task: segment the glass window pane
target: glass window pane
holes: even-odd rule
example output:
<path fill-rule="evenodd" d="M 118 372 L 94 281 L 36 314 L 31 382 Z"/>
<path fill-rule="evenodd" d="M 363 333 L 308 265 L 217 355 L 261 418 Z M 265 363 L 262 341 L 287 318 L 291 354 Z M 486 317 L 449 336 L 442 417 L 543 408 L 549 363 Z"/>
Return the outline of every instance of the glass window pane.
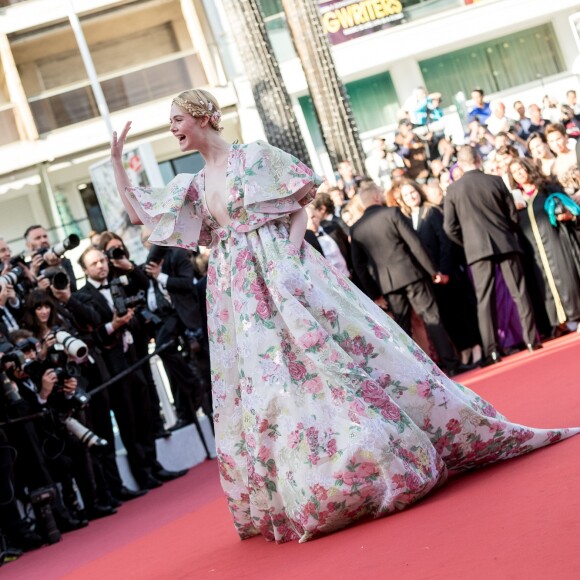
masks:
<path fill-rule="evenodd" d="M 552 25 L 548 23 L 537 27 L 502 37 L 420 62 L 422 73 L 429 92 L 441 92 L 446 103 L 450 103 L 457 92 L 462 91 L 468 96 L 474 87 L 482 87 L 486 93 L 492 93 L 530 82 L 540 80 L 544 77 L 565 71 L 564 61 Z"/>

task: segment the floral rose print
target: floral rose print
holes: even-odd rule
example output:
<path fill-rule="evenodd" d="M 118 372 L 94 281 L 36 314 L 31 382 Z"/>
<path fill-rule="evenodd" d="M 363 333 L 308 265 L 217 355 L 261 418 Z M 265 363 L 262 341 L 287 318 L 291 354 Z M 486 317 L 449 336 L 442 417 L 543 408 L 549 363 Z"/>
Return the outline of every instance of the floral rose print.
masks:
<path fill-rule="evenodd" d="M 537 430 L 510 423 L 482 398 L 445 377 L 423 351 L 385 314 L 306 243 L 298 249 L 288 241 L 289 215 L 313 200 L 319 180 L 310 169 L 291 156 L 262 142 L 231 146 L 226 179 L 230 224 L 224 229 L 209 215 L 204 198 L 204 173 L 179 175 L 164 189 L 129 188 L 129 196 L 143 222 L 153 229 L 152 242 L 189 248 L 202 244 L 212 248 L 207 279 L 208 326 L 211 352 L 215 431 L 221 481 L 238 533 L 243 539 L 259 534 L 274 541 L 307 540 L 338 529 L 362 517 L 379 517 L 411 505 L 446 479 L 448 469 L 461 470 L 512 457 L 563 439 L 579 430 Z"/>

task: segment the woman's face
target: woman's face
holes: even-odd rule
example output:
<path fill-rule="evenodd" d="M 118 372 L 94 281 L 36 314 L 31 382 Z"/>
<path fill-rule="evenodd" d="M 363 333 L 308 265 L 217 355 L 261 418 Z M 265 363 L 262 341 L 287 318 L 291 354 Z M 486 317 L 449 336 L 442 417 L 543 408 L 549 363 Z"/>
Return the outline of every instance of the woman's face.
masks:
<path fill-rule="evenodd" d="M 450 183 L 450 175 L 449 171 L 444 171 L 440 174 L 439 179 L 439 184 L 443 192 L 445 193 Z"/>
<path fill-rule="evenodd" d="M 530 141 L 529 145 L 529 149 L 532 159 L 542 159 L 551 156 L 548 145 L 543 142 L 541 138 L 536 137 Z"/>
<path fill-rule="evenodd" d="M 509 167 L 511 174 L 515 182 L 519 185 L 526 185 L 529 181 L 529 175 L 525 168 L 518 162 L 514 162 Z"/>
<path fill-rule="evenodd" d="M 195 118 L 175 104 L 171 106 L 170 119 L 170 132 L 178 139 L 179 145 L 181 151 L 188 151 L 197 149 L 196 145 L 197 141 L 196 137 L 199 133 L 201 128 L 200 124 L 202 120 L 207 120 L 207 117 L 203 118 Z"/>
<path fill-rule="evenodd" d="M 48 305 L 40 305 L 36 307 L 35 312 L 36 317 L 41 324 L 45 325 L 48 321 L 50 317 L 51 313 L 51 307 Z"/>
<path fill-rule="evenodd" d="M 408 207 L 412 208 L 421 207 L 422 203 L 421 195 L 420 194 L 415 187 L 410 184 L 405 184 L 400 187 L 401 199 Z"/>
<path fill-rule="evenodd" d="M 462 168 L 458 166 L 457 166 L 451 169 L 451 178 L 452 176 L 454 182 L 459 180 L 464 174 L 464 172 Z"/>
<path fill-rule="evenodd" d="M 553 132 L 548 134 L 547 139 L 548 144 L 553 153 L 557 155 L 562 153 L 566 153 L 568 150 L 567 144 L 568 140 L 567 136 L 564 135 L 558 131 Z"/>

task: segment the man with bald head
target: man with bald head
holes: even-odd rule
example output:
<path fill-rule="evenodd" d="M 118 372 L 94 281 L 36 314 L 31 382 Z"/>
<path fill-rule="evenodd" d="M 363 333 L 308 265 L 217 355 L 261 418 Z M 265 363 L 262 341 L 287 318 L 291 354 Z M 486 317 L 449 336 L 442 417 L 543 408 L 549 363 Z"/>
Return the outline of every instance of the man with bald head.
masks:
<path fill-rule="evenodd" d="M 389 310 L 398 324 L 409 334 L 411 330 L 411 312 L 412 308 L 424 321 L 428 332 L 438 354 L 440 364 L 450 376 L 467 369 L 460 362 L 447 333 L 441 322 L 431 283 L 445 284 L 449 277 L 439 272 L 416 234 L 398 208 L 384 207 L 381 202 L 382 190 L 371 179 L 363 179 L 359 188 L 360 199 L 365 208 L 364 215 L 351 227 L 351 249 L 353 266 L 360 280 L 361 288 L 379 307 Z"/>
<path fill-rule="evenodd" d="M 497 319 L 495 295 L 495 282 L 496 264 L 500 267 L 504 280 L 517 307 L 527 348 L 532 351 L 539 347 L 532 307 L 525 283 L 521 261 L 522 250 L 517 237 L 518 217 L 513 197 L 501 177 L 485 174 L 480 170 L 481 159 L 474 147 L 464 146 L 458 151 L 458 164 L 464 172 L 463 178 L 449 185 L 445 199 L 444 228 L 450 240 L 464 247 L 466 258 L 473 276 L 478 306 L 478 319 L 485 357 L 482 366 L 499 362 L 501 358 L 497 333 Z"/>

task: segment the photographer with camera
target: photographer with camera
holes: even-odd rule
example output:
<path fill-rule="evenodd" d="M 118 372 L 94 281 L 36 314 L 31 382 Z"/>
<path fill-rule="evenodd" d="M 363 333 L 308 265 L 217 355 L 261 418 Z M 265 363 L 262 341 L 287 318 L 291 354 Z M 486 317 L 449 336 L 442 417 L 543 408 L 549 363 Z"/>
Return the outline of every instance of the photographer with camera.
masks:
<path fill-rule="evenodd" d="M 134 316 L 134 309 L 126 306 L 129 299 L 120 297 L 122 286 L 114 279 L 109 282 L 109 264 L 105 253 L 90 247 L 79 257 L 79 263 L 87 276 L 87 284 L 76 293 L 82 301 L 93 306 L 100 317 L 100 324 L 94 335 L 102 350 L 109 374 L 113 377 L 123 372 L 137 360 L 134 345 L 134 339 L 128 325 Z M 151 429 L 152 411 L 149 389 L 141 368 L 109 387 L 109 394 L 123 443 L 127 452 L 129 464 L 134 477 L 141 488 L 150 489 L 161 486 L 162 482 L 177 477 L 184 473 L 165 470 L 157 461 L 156 454 L 155 439 Z"/>
<path fill-rule="evenodd" d="M 40 403 L 46 405 L 52 416 L 54 438 L 59 439 L 64 447 L 64 456 L 54 466 L 62 483 L 65 502 L 71 513 L 80 513 L 79 519 L 94 519 L 117 513 L 106 499 L 102 472 L 100 450 L 107 445 L 107 441 L 96 435 L 86 427 L 85 411 L 90 400 L 78 383 L 86 383 L 82 377 L 81 365 L 88 357 L 88 346 L 65 328 L 65 322 L 58 314 L 57 305 L 47 293 L 41 290 L 35 290 L 28 296 L 23 317 L 23 329 L 12 334 L 12 341 L 18 341 L 16 346 L 22 350 L 31 343 L 38 346 L 26 356 L 32 360 L 26 365 L 26 372 L 39 387 L 38 397 Z M 81 513 L 71 479 L 65 471 L 71 467 L 67 463 L 66 456 L 73 458 L 74 476 L 83 498 L 84 509 Z"/>
<path fill-rule="evenodd" d="M 74 233 L 70 235 L 62 241 L 52 246 L 51 246 L 46 229 L 40 225 L 33 225 L 28 227 L 24 234 L 26 246 L 31 256 L 30 269 L 32 273 L 38 280 L 40 287 L 45 289 L 50 285 L 43 276 L 44 270 L 50 266 L 61 266 L 65 271 L 69 278 L 72 290 L 76 290 L 76 280 L 70 259 L 62 257 L 67 250 L 78 247 L 80 240 Z"/>
<path fill-rule="evenodd" d="M 12 339 L 18 342 L 18 347 L 11 343 L 3 343 L 0 361 L 0 374 L 2 378 L 2 396 L 0 400 L 0 421 L 5 424 L 4 429 L 10 446 L 14 448 L 14 472 L 15 496 L 26 505 L 31 504 L 35 514 L 36 529 L 47 543 L 59 542 L 61 533 L 84 527 L 86 522 L 72 516 L 65 506 L 55 483 L 59 478 L 55 476 L 59 467 L 69 473 L 72 469 L 72 461 L 62 453 L 62 446 L 58 446 L 58 452 L 54 456 L 55 443 L 62 441 L 54 436 L 56 429 L 47 402 L 54 388 L 54 372 L 37 368 L 36 353 L 37 344 L 27 331 L 19 330 L 12 334 Z M 32 380 L 28 372 L 42 370 L 38 381 Z M 73 388 L 70 382 L 66 388 Z"/>
<path fill-rule="evenodd" d="M 61 267 L 51 267 L 46 269 L 45 276 L 51 283 L 49 290 L 56 302 L 58 317 L 65 327 L 82 340 L 88 348 L 88 356 L 77 362 L 80 372 L 88 390 L 101 384 L 110 378 L 102 353 L 93 338 L 93 331 L 100 325 L 100 316 L 92 306 L 83 302 L 77 293 L 72 292 L 68 276 Z M 114 443 L 114 431 L 111 419 L 111 405 L 108 391 L 106 389 L 91 395 L 90 404 L 85 410 L 86 425 L 106 441 L 106 446 L 100 447 L 98 455 L 91 454 L 98 495 L 99 505 L 118 507 L 124 502 L 144 495 L 142 491 L 132 491 L 124 486 L 118 468 Z M 74 355 L 80 354 L 75 350 Z"/>
<path fill-rule="evenodd" d="M 149 285 L 149 279 L 141 267 L 137 267 L 130 259 L 130 255 L 120 236 L 110 231 L 105 231 L 100 236 L 99 244 L 101 249 L 107 256 L 109 260 L 109 280 L 118 280 L 122 284 L 113 284 L 112 289 L 120 298 L 119 303 L 123 304 L 124 296 L 134 299 L 135 315 L 130 323 L 130 329 L 134 338 L 134 346 L 137 358 L 140 359 L 148 355 L 150 338 L 154 333 L 153 327 L 158 326 L 161 322 L 156 315 L 147 310 L 146 295 Z M 154 438 L 171 436 L 170 432 L 166 431 L 160 413 L 160 402 L 151 370 L 150 365 L 143 365 L 142 371 L 148 386 L 152 410 L 152 422 L 149 426 L 153 433 Z"/>
<path fill-rule="evenodd" d="M 152 281 L 147 296 L 149 309 L 162 319 L 162 324 L 155 329 L 155 341 L 158 346 L 173 339 L 174 345 L 160 353 L 173 391 L 178 417 L 178 421 L 173 429 L 192 423 L 197 409 L 201 406 L 205 413 L 211 417 L 211 398 L 203 387 L 203 377 L 192 360 L 190 365 L 184 357 L 185 351 L 180 352 L 178 348 L 180 338 L 187 345 L 190 341 L 184 337 L 187 330 L 190 336 L 200 332 L 202 322 L 199 302 L 193 280 L 195 275 L 190 252 L 184 249 L 157 246 L 144 242 L 150 253 L 143 268 Z M 142 238 L 151 233 L 143 230 Z"/>

